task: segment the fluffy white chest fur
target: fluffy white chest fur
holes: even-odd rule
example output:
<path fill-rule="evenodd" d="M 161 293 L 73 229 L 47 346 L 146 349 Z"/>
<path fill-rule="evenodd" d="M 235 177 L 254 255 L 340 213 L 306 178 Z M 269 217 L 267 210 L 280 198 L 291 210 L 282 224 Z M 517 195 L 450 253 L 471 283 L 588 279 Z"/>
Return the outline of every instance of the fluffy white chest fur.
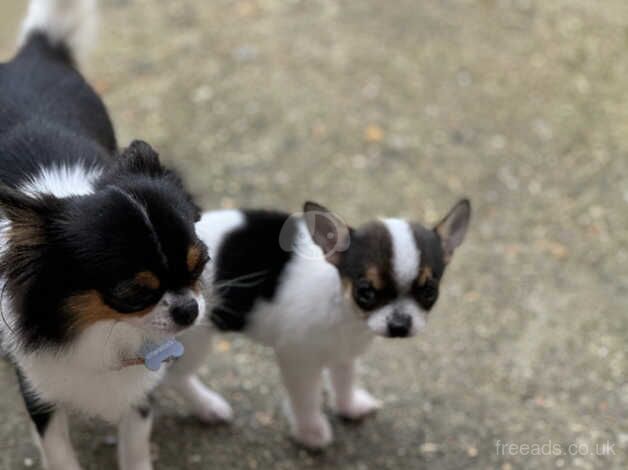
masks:
<path fill-rule="evenodd" d="M 131 405 L 139 403 L 144 399 L 146 393 L 157 385 L 163 374 L 163 368 L 158 372 L 151 372 L 143 366 L 120 368 L 122 358 L 135 358 L 144 339 L 138 331 L 119 322 L 100 322 L 85 330 L 75 342 L 64 351 L 27 353 L 18 350 L 12 352 L 27 379 L 41 399 L 46 402 L 61 404 L 70 409 L 101 418 L 111 422 L 117 422 Z"/>

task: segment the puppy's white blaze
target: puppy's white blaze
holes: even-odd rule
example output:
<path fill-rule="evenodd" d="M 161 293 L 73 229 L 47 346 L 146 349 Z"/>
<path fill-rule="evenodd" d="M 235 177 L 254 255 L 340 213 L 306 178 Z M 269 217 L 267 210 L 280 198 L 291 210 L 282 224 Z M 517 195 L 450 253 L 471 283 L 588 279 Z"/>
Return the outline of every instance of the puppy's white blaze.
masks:
<path fill-rule="evenodd" d="M 417 247 L 413 232 L 408 222 L 400 219 L 384 219 L 383 222 L 387 228 L 391 236 L 393 256 L 393 273 L 398 286 L 404 290 L 409 289 L 413 281 L 417 277 L 420 265 L 420 252 Z"/>
<path fill-rule="evenodd" d="M 93 184 L 96 179 L 102 174 L 102 170 L 95 168 L 86 168 L 80 165 L 73 166 L 64 166 L 42 167 L 38 174 L 32 176 L 21 186 L 20 190 L 27 195 L 35 197 L 41 194 L 49 194 L 61 198 L 65 197 L 87 195 L 94 192 Z"/>
<path fill-rule="evenodd" d="M 64 44 L 68 46 L 75 57 L 83 58 L 90 45 L 94 43 L 98 24 L 97 0 L 31 0 L 26 18 L 23 23 L 18 43 L 20 47 L 34 31 L 43 32 L 54 45 Z"/>

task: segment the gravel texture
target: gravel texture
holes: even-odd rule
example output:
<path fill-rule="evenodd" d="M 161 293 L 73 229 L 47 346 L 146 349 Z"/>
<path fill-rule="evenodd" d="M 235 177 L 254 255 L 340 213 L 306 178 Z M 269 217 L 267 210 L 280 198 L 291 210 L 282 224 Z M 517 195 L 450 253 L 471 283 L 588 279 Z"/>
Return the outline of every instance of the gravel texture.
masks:
<path fill-rule="evenodd" d="M 628 468 L 628 300 L 628 2 L 619 0 L 503 0 L 292 1 L 111 0 L 104 3 L 102 39 L 85 71 L 109 105 L 122 144 L 141 137 L 160 149 L 163 159 L 179 168 L 204 207 L 262 206 L 297 211 L 305 198 L 325 203 L 355 224 L 379 215 L 399 215 L 434 223 L 460 195 L 468 195 L 475 205 L 471 233 L 454 259 L 427 332 L 411 341 L 379 340 L 364 359 L 361 379 L 386 405 L 377 416 L 357 426 L 333 420 L 336 443 L 324 453 L 312 454 L 299 449 L 287 438 L 277 371 L 270 352 L 233 335 L 218 338 L 202 377 L 230 400 L 237 413 L 233 426 L 203 427 L 187 416 L 177 396 L 162 393 L 153 439 L 157 469 L 227 468 L 232 469 L 411 469 Z M 0 469 L 37 468 L 39 458 L 29 436 L 26 416 L 10 366 L 0 361 Z M 78 420 L 72 431 L 85 469 L 112 468 L 115 456 L 111 426 Z M 13 0 L 0 0 L 0 55 L 9 58 L 23 5 Z M 561 445 L 562 455 L 527 455 L 524 446 L 550 443 Z M 498 442 L 518 444 L 518 450 L 499 452 Z M 607 455 L 595 455 L 608 440 L 613 446 Z"/>

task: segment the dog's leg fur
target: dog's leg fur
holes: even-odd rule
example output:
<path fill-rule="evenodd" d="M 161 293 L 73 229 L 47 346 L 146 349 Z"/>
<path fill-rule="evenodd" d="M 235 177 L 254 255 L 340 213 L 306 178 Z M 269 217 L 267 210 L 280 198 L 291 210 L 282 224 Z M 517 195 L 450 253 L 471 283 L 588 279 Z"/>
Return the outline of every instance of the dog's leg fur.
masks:
<path fill-rule="evenodd" d="M 36 430 L 36 441 L 40 448 L 41 452 L 43 467 L 48 470 L 80 470 L 81 468 L 78 462 L 70 440 L 68 425 L 68 419 L 65 410 L 57 408 L 50 416 L 46 427 L 42 431 Z"/>
<path fill-rule="evenodd" d="M 21 393 L 28 413 L 32 422 L 32 432 L 34 440 L 40 451 L 43 467 L 48 470 L 80 470 L 80 466 L 75 456 L 69 436 L 67 416 L 65 410 L 43 401 L 33 392 L 21 370 L 16 367 L 16 371 Z"/>
<path fill-rule="evenodd" d="M 355 380 L 356 364 L 356 360 L 351 360 L 346 362 L 337 364 L 329 368 L 329 374 L 331 389 L 332 407 L 337 414 L 345 418 L 352 419 L 360 419 L 374 412 L 381 407 L 381 402 L 376 399 L 365 390 L 356 386 Z"/>
<path fill-rule="evenodd" d="M 24 44 L 32 33 L 44 33 L 53 46 L 65 46 L 76 60 L 83 60 L 90 47 L 94 44 L 98 26 L 97 0 L 30 0 L 27 15 L 23 23 L 18 42 L 20 47 Z"/>
<path fill-rule="evenodd" d="M 186 401 L 192 413 L 205 423 L 228 422 L 233 419 L 233 412 L 229 404 L 218 394 L 214 392 L 204 385 L 195 373 L 206 361 L 211 343 L 211 334 L 209 328 L 205 326 L 198 326 L 186 332 L 178 338 L 185 346 L 185 354 L 170 367 L 166 378 L 167 384 L 175 389 Z"/>
<path fill-rule="evenodd" d="M 78 57 L 91 41 L 97 19 L 96 8 L 96 0 L 31 0 L 26 17 L 23 23 L 18 45 L 23 46 L 32 34 L 43 34 L 53 46 L 65 47 L 73 57 Z M 27 408 L 33 423 L 35 440 L 40 447 L 43 467 L 49 470 L 81 470 L 75 454 L 70 440 L 67 414 L 64 409 L 53 404 L 42 403 L 31 389 L 18 369 L 18 377 Z"/>
<path fill-rule="evenodd" d="M 284 384 L 288 393 L 288 403 L 287 412 L 292 428 L 292 434 L 295 440 L 307 447 L 315 449 L 324 447 L 330 443 L 333 437 L 331 427 L 326 417 L 322 411 L 322 366 L 302 360 L 292 352 L 277 352 L 278 362 Z"/>
<path fill-rule="evenodd" d="M 129 410 L 122 419 L 118 427 L 118 463 L 120 470 L 152 470 L 152 466 L 150 454 L 150 437 L 152 425 L 152 410 L 150 404 L 147 403 Z"/>

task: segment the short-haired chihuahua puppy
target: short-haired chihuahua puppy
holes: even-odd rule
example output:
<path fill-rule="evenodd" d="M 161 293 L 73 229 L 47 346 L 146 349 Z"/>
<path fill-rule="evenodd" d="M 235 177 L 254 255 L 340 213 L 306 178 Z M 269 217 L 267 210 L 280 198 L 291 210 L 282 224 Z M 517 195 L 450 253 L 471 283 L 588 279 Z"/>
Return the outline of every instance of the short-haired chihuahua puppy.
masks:
<path fill-rule="evenodd" d="M 209 245 L 213 262 L 208 264 L 203 275 L 206 295 L 217 296 L 217 304 L 210 312 L 211 322 L 220 330 L 241 332 L 274 349 L 289 398 L 288 409 L 294 438 L 307 447 L 320 448 L 332 442 L 331 428 L 322 411 L 322 371 L 328 368 L 334 409 L 342 417 L 358 419 L 377 410 L 381 403 L 363 389 L 356 386 L 355 375 L 356 361 L 375 337 L 396 338 L 412 337 L 424 328 L 429 312 L 437 301 L 440 282 L 456 248 L 463 242 L 469 222 L 471 210 L 469 200 L 460 200 L 434 228 L 400 219 L 375 220 L 356 228 L 348 226 L 335 214 L 312 202 L 305 203 L 303 216 L 291 216 L 287 213 L 252 210 L 226 210 L 205 213 L 196 227 L 199 238 Z M 202 392 L 200 382 L 194 376 L 194 369 L 204 361 L 210 330 L 197 327 L 181 336 L 187 351 L 186 356 L 172 368 L 188 379 L 177 381 L 197 384 L 199 394 L 214 398 L 209 389 Z"/>

